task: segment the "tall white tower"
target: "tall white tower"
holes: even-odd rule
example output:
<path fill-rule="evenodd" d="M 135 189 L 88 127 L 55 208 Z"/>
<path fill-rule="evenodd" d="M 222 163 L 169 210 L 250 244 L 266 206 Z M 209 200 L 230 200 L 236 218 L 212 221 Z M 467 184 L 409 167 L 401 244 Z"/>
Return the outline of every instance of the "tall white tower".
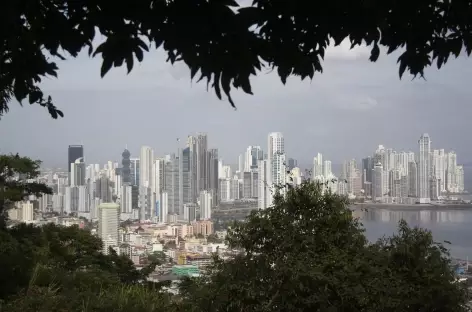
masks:
<path fill-rule="evenodd" d="M 103 243 L 103 250 L 104 254 L 108 254 L 109 248 L 113 246 L 118 246 L 119 242 L 119 230 L 120 210 L 120 206 L 115 203 L 104 203 L 99 205 L 98 224 L 98 236 L 102 239 Z"/>
<path fill-rule="evenodd" d="M 431 155 L 430 157 L 431 149 L 431 141 L 429 135 L 425 132 L 420 138 L 418 142 L 419 146 L 418 171 L 418 194 L 420 203 L 430 203 L 430 189 L 431 167 Z"/>
<path fill-rule="evenodd" d="M 312 176 L 313 180 L 316 180 L 318 176 L 319 177 L 323 176 L 323 158 L 321 153 L 318 153 L 316 157 L 314 157 L 313 164 L 313 171 Z"/>
<path fill-rule="evenodd" d="M 154 151 L 148 146 L 142 146 L 141 149 L 139 167 L 140 172 L 139 181 L 140 198 L 146 198 L 146 200 L 140 201 L 140 208 L 141 214 L 140 218 L 143 220 L 148 219 L 152 219 L 154 215 L 156 200 L 154 189 L 155 189 L 155 173 L 154 164 L 155 166 Z"/>
<path fill-rule="evenodd" d="M 143 186 L 153 188 L 154 179 L 152 174 L 153 172 L 154 157 L 154 153 L 152 149 L 148 146 L 142 146 L 140 155 L 139 172 L 140 175 L 139 180 L 139 186 Z"/>
<path fill-rule="evenodd" d="M 285 180 L 286 173 L 285 164 L 285 157 L 284 138 L 281 132 L 273 132 L 268 135 L 267 164 L 267 185 L 272 189 L 268 192 L 275 191 L 274 187 L 277 186 L 284 185 L 286 181 Z M 268 196 L 267 207 L 271 206 L 273 201 L 273 196 Z"/>
<path fill-rule="evenodd" d="M 270 194 L 270 189 L 267 183 L 267 180 L 268 160 L 260 160 L 258 164 L 258 208 L 260 209 L 264 209 L 268 207 L 267 202 L 268 199 Z"/>
<path fill-rule="evenodd" d="M 199 198 L 200 206 L 200 220 L 207 220 L 211 219 L 211 211 L 213 200 L 211 193 L 205 190 L 200 192 Z"/>

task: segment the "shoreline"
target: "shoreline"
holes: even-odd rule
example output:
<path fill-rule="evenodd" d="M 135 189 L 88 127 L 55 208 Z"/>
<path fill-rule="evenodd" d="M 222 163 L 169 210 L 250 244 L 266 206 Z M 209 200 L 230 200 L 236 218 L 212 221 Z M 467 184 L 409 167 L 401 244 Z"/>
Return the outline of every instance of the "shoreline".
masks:
<path fill-rule="evenodd" d="M 359 209 L 375 209 L 382 210 L 380 209 L 393 210 L 415 211 L 428 210 L 472 210 L 472 204 L 458 204 L 442 205 L 420 204 L 408 205 L 410 204 L 396 204 L 374 203 L 359 203 L 357 204 L 351 204 L 348 208 Z"/>

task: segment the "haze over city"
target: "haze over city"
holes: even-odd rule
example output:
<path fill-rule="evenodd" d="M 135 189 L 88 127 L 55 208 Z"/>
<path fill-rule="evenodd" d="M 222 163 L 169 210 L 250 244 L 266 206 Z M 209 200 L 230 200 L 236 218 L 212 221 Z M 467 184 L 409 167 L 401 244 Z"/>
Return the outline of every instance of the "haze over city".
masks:
<path fill-rule="evenodd" d="M 471 132 L 472 126 L 469 121 L 472 109 L 469 103 L 472 93 L 467 83 L 472 70 L 471 61 L 463 57 L 451 61 L 439 73 L 434 67 L 426 71 L 426 81 L 419 79 L 412 81 L 408 75 L 399 81 L 396 56 L 382 56 L 375 65 L 368 61 L 369 51 L 362 47 L 349 52 L 349 45 L 344 42 L 340 47 L 332 48 L 327 54 L 323 75 L 317 74 L 312 82 L 291 78 L 284 87 L 273 72 L 253 78 L 254 97 L 234 91 L 237 110 L 232 109 L 227 101 L 219 101 L 212 90 L 206 91 L 206 83 L 191 83 L 187 67 L 180 64 L 174 67 L 166 63 L 163 53 L 149 53 L 128 77 L 122 68 L 113 70 L 103 79 L 99 78 L 100 59 L 88 60 L 85 54 L 76 59 L 60 63 L 59 79 L 46 80 L 43 87 L 52 95 L 56 105 L 64 112 L 65 118 L 53 121 L 43 108 L 25 103 L 24 109 L 12 102 L 10 112 L 1 118 L 0 129 L 0 143 L 1 153 L 18 153 L 43 160 L 45 166 L 63 167 L 68 144 L 81 144 L 85 146 L 88 163 L 103 163 L 109 160 L 118 160 L 125 145 L 136 156 L 142 145 L 149 145 L 159 154 L 167 154 L 176 151 L 176 138 L 185 138 L 194 132 L 206 132 L 209 136 L 209 146 L 218 148 L 220 155 L 226 162 L 235 163 L 239 154 L 249 145 L 265 145 L 267 132 L 282 131 L 286 139 L 286 153 L 303 164 L 311 164 L 314 155 L 320 150 L 336 164 L 352 158 L 359 159 L 370 154 L 380 143 L 398 150 L 417 151 L 417 141 L 421 133 L 428 132 L 432 138 L 432 147 L 456 151 L 459 163 L 469 163 L 472 158 L 472 149 L 464 140 L 464 135 Z"/>

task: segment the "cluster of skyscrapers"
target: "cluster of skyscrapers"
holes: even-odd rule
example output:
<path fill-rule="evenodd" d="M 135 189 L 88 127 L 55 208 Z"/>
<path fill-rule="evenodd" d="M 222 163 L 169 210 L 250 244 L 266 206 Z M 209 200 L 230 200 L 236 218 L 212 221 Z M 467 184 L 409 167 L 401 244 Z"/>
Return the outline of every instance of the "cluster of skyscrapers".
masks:
<path fill-rule="evenodd" d="M 133 157 L 126 148 L 121 156 L 121 163 L 109 161 L 103 167 L 98 164 L 85 164 L 84 147 L 80 145 L 70 145 L 68 152 L 68 174 L 50 173 L 46 180 L 55 190 L 55 195 L 40 198 L 40 210 L 45 211 L 60 211 L 67 214 L 75 214 L 92 219 L 98 218 L 98 206 L 103 203 L 117 203 L 120 208 L 120 219 L 137 219 L 144 221 L 169 223 L 181 221 L 209 220 L 212 215 L 212 209 L 222 203 L 238 201 L 255 208 L 264 209 L 272 205 L 276 187 L 283 193 L 287 183 L 297 185 L 307 178 L 320 182 L 333 192 L 351 197 L 362 197 L 379 202 L 413 204 L 418 203 L 428 203 L 432 200 L 440 200 L 451 194 L 464 192 L 464 169 L 458 164 L 455 152 L 442 149 L 432 150 L 429 134 L 423 134 L 418 141 L 418 153 L 392 150 L 380 144 L 374 154 L 363 159 L 359 165 L 355 159 L 345 162 L 338 177 L 332 172 L 332 163 L 319 153 L 314 158 L 312 170 L 306 174 L 301 171 L 296 160 L 286 157 L 284 137 L 279 131 L 268 134 L 266 151 L 260 146 L 250 146 L 239 156 L 236 170 L 218 157 L 218 150 L 208 148 L 208 137 L 204 133 L 188 136 L 185 147 L 177 147 L 178 152 L 158 158 L 151 147 L 142 146 L 139 157 Z"/>
<path fill-rule="evenodd" d="M 457 164 L 457 154 L 453 151 L 446 152 L 442 149 L 432 149 L 430 136 L 425 132 L 418 141 L 418 153 L 410 152 L 397 152 L 392 149 L 379 145 L 373 156 L 362 159 L 362 187 L 366 196 L 370 197 L 375 201 L 394 202 L 410 204 L 415 203 L 428 203 L 446 198 L 450 195 L 464 192 L 464 173 L 463 166 Z"/>
<path fill-rule="evenodd" d="M 101 203 L 119 203 L 121 219 L 138 219 L 143 221 L 162 222 L 174 222 L 178 220 L 192 221 L 197 219 L 206 220 L 211 218 L 211 209 L 218 201 L 219 178 L 218 173 L 219 166 L 218 149 L 208 149 L 207 135 L 201 133 L 194 136 L 188 136 L 186 148 L 178 148 L 176 153 L 160 157 L 156 157 L 152 148 L 145 146 L 141 147 L 139 157 L 133 157 L 126 148 L 122 154 L 121 163 L 109 161 L 103 168 L 98 164 L 85 164 L 84 149 L 83 145 L 70 145 L 68 151 L 68 172 L 64 175 L 57 173 L 50 173 L 47 179 L 48 184 L 54 187 L 56 193 L 52 196 L 44 196 L 41 200 L 40 207 L 42 211 L 60 211 L 66 214 L 76 214 L 87 218 L 94 219 L 98 217 L 98 208 Z"/>

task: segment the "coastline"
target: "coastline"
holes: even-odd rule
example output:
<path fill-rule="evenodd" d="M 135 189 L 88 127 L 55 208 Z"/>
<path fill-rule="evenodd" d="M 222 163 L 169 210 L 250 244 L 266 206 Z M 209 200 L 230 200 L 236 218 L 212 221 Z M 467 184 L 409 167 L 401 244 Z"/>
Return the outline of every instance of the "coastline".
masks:
<path fill-rule="evenodd" d="M 375 203 L 355 203 L 357 204 L 352 204 L 348 207 L 356 210 L 357 209 L 376 209 L 383 210 L 381 209 L 390 210 L 397 210 L 401 211 L 404 210 L 410 211 L 433 210 L 472 210 L 472 204 L 447 204 L 443 205 L 425 204 L 397 204 Z"/>

